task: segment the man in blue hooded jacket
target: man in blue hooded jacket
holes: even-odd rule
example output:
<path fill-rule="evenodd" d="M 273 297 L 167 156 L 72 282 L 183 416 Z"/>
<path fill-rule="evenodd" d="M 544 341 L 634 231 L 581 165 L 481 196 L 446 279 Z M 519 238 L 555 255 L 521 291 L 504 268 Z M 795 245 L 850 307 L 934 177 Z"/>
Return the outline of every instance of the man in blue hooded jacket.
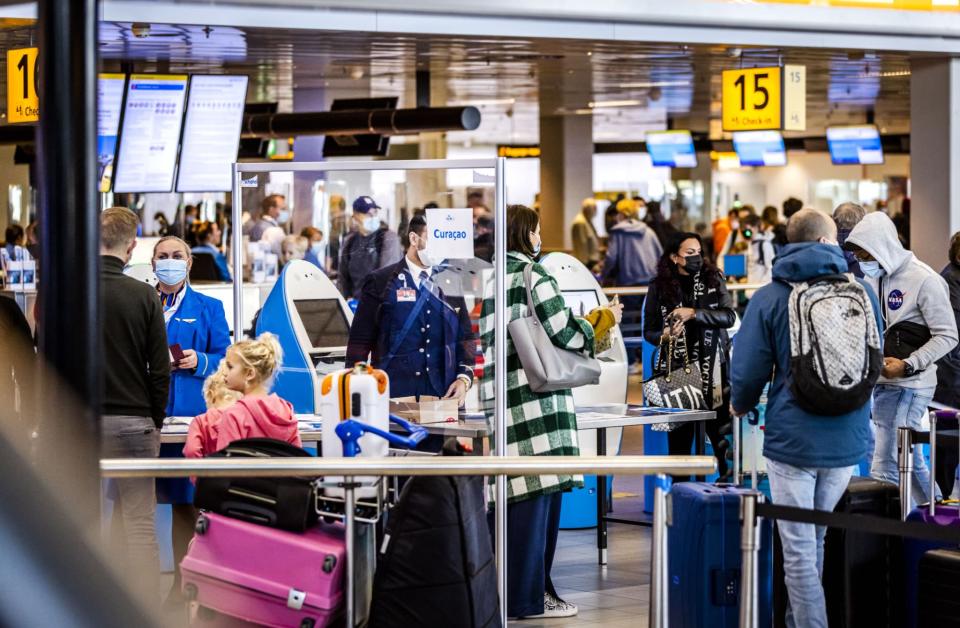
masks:
<path fill-rule="evenodd" d="M 731 368 L 732 402 L 734 416 L 741 416 L 757 405 L 764 387 L 772 379 L 767 405 L 763 452 L 766 462 L 773 502 L 785 506 L 832 511 L 847 487 L 855 467 L 865 456 L 870 438 L 870 402 L 843 416 L 818 416 L 803 410 L 793 397 L 789 386 L 791 344 L 788 309 L 791 282 L 803 282 L 817 277 L 847 273 L 847 263 L 837 241 L 837 229 L 829 215 L 806 208 L 791 218 L 787 230 L 789 244 L 783 248 L 773 267 L 774 282 L 759 290 L 750 301 L 740 330 L 735 339 Z M 783 521 L 778 525 L 783 547 L 785 580 L 789 595 L 787 627 L 828 627 L 821 581 L 825 527 Z M 860 279 L 868 292 L 879 330 L 884 329 L 875 293 Z"/>

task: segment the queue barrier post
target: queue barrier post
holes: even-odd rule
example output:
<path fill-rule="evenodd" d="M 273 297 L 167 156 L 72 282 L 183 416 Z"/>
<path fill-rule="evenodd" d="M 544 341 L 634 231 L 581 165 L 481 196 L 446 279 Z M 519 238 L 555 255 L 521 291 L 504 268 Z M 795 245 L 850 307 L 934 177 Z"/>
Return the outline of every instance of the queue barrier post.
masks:
<path fill-rule="evenodd" d="M 667 541 L 670 512 L 668 500 L 672 482 L 669 476 L 662 474 L 657 474 L 655 480 L 652 530 L 650 604 L 649 624 L 650 628 L 667 628 L 669 621 L 669 604 L 668 545 Z"/>
<path fill-rule="evenodd" d="M 739 628 L 755 628 L 759 625 L 758 598 L 758 554 L 760 529 L 757 523 L 756 508 L 759 497 L 757 492 L 744 494 L 741 498 L 741 544 L 742 556 Z"/>
<path fill-rule="evenodd" d="M 935 516 L 936 506 L 936 492 L 937 488 L 936 479 L 936 458 L 937 438 L 936 434 L 937 430 L 937 417 L 936 412 L 931 412 L 929 416 L 930 424 L 930 431 L 929 435 L 930 441 L 929 490 L 929 515 L 931 519 Z"/>
<path fill-rule="evenodd" d="M 898 460 L 899 482 L 901 513 L 901 519 L 905 521 L 911 510 L 912 496 L 913 453 L 912 436 L 912 432 L 910 428 L 901 426 L 898 430 Z"/>

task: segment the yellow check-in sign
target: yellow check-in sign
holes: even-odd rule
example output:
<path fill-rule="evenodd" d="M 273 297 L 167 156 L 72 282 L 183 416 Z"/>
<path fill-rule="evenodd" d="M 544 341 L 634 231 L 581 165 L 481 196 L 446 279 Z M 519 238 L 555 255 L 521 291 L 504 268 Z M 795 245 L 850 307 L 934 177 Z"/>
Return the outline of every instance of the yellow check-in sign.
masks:
<path fill-rule="evenodd" d="M 30 48 L 10 50 L 7 53 L 7 118 L 10 123 L 34 122 L 39 120 L 39 100 L 37 91 L 38 79 L 37 75 L 38 65 L 38 48 Z"/>
<path fill-rule="evenodd" d="M 723 71 L 722 76 L 722 123 L 724 131 L 773 130 L 782 128 L 782 69 L 778 67 L 767 67 Z"/>

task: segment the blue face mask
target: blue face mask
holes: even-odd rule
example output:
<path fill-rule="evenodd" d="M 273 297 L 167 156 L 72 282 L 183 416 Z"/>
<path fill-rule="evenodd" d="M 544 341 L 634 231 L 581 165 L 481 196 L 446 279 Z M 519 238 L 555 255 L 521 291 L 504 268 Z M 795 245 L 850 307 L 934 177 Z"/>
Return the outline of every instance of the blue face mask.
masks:
<path fill-rule="evenodd" d="M 884 270 L 881 266 L 879 262 L 874 260 L 875 261 L 860 261 L 859 264 L 860 268 L 865 275 L 869 277 L 876 278 L 884 274 Z"/>
<path fill-rule="evenodd" d="M 187 261 L 180 259 L 163 259 L 156 262 L 155 274 L 158 280 L 165 285 L 170 286 L 176 285 L 184 281 L 187 276 Z"/>
<path fill-rule="evenodd" d="M 326 246 L 325 241 L 316 241 L 311 244 L 311 249 L 314 255 L 319 256 L 323 253 Z"/>
<path fill-rule="evenodd" d="M 282 210 L 279 214 L 276 221 L 280 224 L 286 224 L 290 219 L 290 212 L 287 210 Z"/>

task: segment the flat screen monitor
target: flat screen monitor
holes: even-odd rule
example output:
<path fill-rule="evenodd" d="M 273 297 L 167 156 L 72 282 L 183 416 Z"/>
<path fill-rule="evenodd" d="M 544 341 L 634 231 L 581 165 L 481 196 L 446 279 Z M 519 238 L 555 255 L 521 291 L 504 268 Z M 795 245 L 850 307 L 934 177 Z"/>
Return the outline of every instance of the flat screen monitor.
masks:
<path fill-rule="evenodd" d="M 97 147 L 98 159 L 98 186 L 101 193 L 109 192 L 112 184 L 115 160 L 120 127 L 120 123 L 126 79 L 126 74 L 100 74 L 98 78 Z"/>
<path fill-rule="evenodd" d="M 883 164 L 884 158 L 880 135 L 876 126 L 870 125 L 859 125 L 855 126 L 827 127 L 827 141 L 832 163 L 836 165 L 860 165 Z"/>
<path fill-rule="evenodd" d="M 313 349 L 345 347 L 348 343 L 349 327 L 346 317 L 341 307 L 338 299 L 302 299 L 293 301 L 303 324 Z"/>
<path fill-rule="evenodd" d="M 787 162 L 785 147 L 781 133 L 777 131 L 747 131 L 743 132 L 734 132 L 733 137 L 734 149 L 742 166 L 784 166 Z"/>
<path fill-rule="evenodd" d="M 574 314 L 578 316 L 585 314 L 600 306 L 599 298 L 595 290 L 587 289 L 585 290 L 563 290 L 562 293 L 566 306 L 572 309 Z"/>
<path fill-rule="evenodd" d="M 175 75 L 132 74 L 126 92 L 114 184 L 114 193 L 170 192 L 173 187 L 179 141 L 182 126 L 188 75 Z"/>
<path fill-rule="evenodd" d="M 692 168 L 697 166 L 697 158 L 691 133 L 686 130 L 673 130 L 675 131 L 648 132 L 645 139 L 647 150 L 654 166 Z"/>
<path fill-rule="evenodd" d="M 248 77 L 243 75 L 193 75 L 190 80 L 176 188 L 178 192 L 224 192 L 232 190 L 232 165 L 237 159 L 241 129 L 244 114 Z"/>

